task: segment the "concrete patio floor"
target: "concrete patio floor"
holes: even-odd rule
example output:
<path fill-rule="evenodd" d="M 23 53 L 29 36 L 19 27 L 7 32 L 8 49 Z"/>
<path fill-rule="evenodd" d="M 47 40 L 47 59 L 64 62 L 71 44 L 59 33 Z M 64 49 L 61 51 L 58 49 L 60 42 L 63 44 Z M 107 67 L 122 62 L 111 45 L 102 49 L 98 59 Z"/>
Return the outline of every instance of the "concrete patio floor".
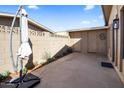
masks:
<path fill-rule="evenodd" d="M 42 78 L 41 79 L 41 83 L 36 86 L 36 88 L 100 88 L 116 88 L 124 87 L 124 86 L 120 80 L 117 74 L 114 69 L 101 67 L 101 61 L 105 61 L 108 60 L 104 57 L 98 55 L 92 54 L 85 54 L 77 53 L 73 53 L 60 59 L 41 68 L 40 68 L 32 73 Z"/>

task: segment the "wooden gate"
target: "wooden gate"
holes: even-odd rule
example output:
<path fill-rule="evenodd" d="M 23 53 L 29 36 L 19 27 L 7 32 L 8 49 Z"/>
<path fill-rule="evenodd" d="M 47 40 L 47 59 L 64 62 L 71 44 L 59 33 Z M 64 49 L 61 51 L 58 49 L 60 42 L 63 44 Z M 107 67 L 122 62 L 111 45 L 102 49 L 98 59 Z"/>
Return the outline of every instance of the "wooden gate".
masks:
<path fill-rule="evenodd" d="M 107 55 L 107 31 L 105 30 L 98 30 L 94 31 L 92 30 L 90 31 L 85 31 L 75 32 L 71 32 L 70 35 L 72 42 L 72 46 L 73 50 L 77 52 L 78 50 L 78 52 L 87 53 L 96 53 L 104 55 Z"/>

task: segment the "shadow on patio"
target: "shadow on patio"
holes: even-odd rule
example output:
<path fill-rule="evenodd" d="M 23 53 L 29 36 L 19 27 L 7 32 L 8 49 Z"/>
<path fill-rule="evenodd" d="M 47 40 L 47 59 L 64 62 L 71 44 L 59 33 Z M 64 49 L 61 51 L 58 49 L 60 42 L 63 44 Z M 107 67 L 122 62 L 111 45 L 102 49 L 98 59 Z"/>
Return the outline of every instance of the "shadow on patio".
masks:
<path fill-rule="evenodd" d="M 56 61 L 45 66 L 44 67 L 37 70 L 32 73 L 38 76 L 42 79 L 42 82 L 38 85 L 36 87 L 57 88 L 59 87 L 64 88 L 72 88 L 74 87 L 85 88 L 83 87 L 87 88 L 102 87 L 100 88 L 115 87 L 124 87 L 117 74 L 114 69 L 106 68 L 101 67 L 101 61 L 105 61 L 108 59 L 104 57 L 99 55 L 93 54 L 85 54 L 77 53 L 73 53 L 71 54 L 66 56 Z"/>

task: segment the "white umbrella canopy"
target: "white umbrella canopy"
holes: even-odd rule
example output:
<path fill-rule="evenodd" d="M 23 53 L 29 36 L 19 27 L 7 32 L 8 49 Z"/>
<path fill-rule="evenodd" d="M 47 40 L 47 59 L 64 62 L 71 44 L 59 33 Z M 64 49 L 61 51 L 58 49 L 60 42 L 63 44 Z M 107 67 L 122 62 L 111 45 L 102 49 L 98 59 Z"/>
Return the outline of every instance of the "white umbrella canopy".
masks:
<path fill-rule="evenodd" d="M 21 26 L 21 45 L 19 49 L 18 48 L 18 53 L 16 54 L 20 57 L 18 58 L 24 59 L 28 57 L 29 57 L 32 52 L 31 48 L 28 41 L 29 37 L 28 39 L 28 24 L 27 15 L 26 11 L 22 8 L 20 14 L 21 18 L 20 22 Z"/>

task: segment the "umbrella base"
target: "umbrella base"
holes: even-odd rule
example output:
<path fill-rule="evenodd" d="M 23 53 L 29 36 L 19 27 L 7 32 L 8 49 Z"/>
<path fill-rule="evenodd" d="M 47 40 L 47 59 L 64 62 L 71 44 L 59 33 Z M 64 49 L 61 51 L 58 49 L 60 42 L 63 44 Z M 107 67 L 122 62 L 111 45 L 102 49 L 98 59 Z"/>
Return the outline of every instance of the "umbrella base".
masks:
<path fill-rule="evenodd" d="M 25 77 L 24 75 L 24 78 L 22 82 L 20 82 L 20 78 L 15 79 L 15 80 L 10 83 L 9 81 L 9 83 L 1 84 L 0 87 L 3 88 L 31 88 L 35 86 L 39 83 L 40 83 L 40 78 L 34 75 L 29 73 L 28 75 L 27 73 Z"/>

